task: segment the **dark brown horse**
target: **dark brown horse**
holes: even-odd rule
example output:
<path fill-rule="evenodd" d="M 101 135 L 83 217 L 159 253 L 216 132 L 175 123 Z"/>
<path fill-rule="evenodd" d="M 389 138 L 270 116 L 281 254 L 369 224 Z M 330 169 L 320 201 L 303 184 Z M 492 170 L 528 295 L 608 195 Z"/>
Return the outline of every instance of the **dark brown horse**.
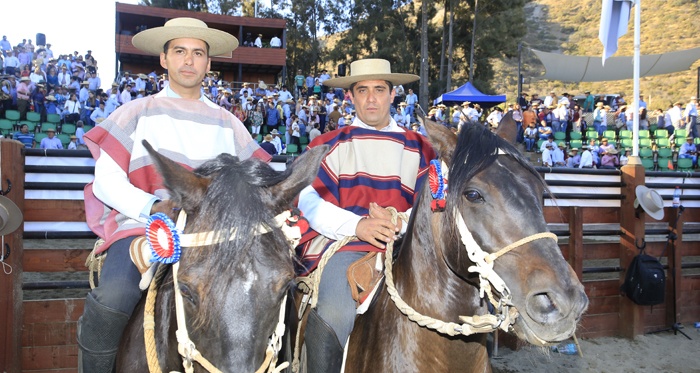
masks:
<path fill-rule="evenodd" d="M 273 217 L 290 208 L 295 196 L 315 178 L 321 161 L 328 149 L 324 147 L 307 152 L 284 172 L 276 172 L 261 160 L 251 159 L 241 162 L 234 156 L 223 154 L 191 172 L 154 151 L 148 144 L 144 143 L 162 176 L 172 200 L 189 215 L 184 233 L 236 231 L 235 239 L 203 247 L 183 248 L 178 275 L 179 289 L 184 298 L 184 306 L 189 336 L 203 356 L 222 372 L 255 372 L 264 361 L 267 343 L 277 323 L 281 302 L 293 279 L 293 264 L 289 245 L 283 233 L 273 222 Z M 184 371 L 175 333 L 177 326 L 174 308 L 174 294 L 171 272 L 165 279 L 156 299 L 155 318 L 155 338 L 160 367 L 163 372 Z M 143 325 L 144 297 L 136 308 L 123 334 L 117 361 L 117 372 L 148 372 L 144 343 Z M 260 233 L 260 226 L 270 227 L 270 231 Z M 196 362 L 194 366 L 196 372 L 204 371 Z"/>
<path fill-rule="evenodd" d="M 443 126 L 426 120 L 430 140 L 440 157 L 449 167 L 449 187 L 445 212 L 433 212 L 428 182 L 424 183 L 410 220 L 405 238 L 396 257 L 392 273 L 399 294 L 405 302 L 421 314 L 445 321 L 459 322 L 459 316 L 486 315 L 488 300 L 480 298 L 478 287 L 479 277 L 467 269 L 474 264 L 468 257 L 457 230 L 456 213 L 461 214 L 475 242 L 487 253 L 492 253 L 526 237 L 547 230 L 542 210 L 545 182 L 513 145 L 517 132 L 515 123 L 508 114 L 501 123 L 496 135 L 480 124 L 466 124 L 458 137 Z M 399 312 L 383 284 L 365 314 L 358 316 L 348 346 L 345 372 L 491 372 L 486 348 L 486 334 L 450 337 L 418 325 Z M 547 345 L 567 339 L 573 334 L 578 322 L 588 303 L 582 284 L 563 257 L 553 238 L 537 239 L 513 249 L 494 262 L 494 270 L 505 282 L 512 296 L 512 305 L 520 312 L 511 329 L 522 339 L 536 345 Z"/>

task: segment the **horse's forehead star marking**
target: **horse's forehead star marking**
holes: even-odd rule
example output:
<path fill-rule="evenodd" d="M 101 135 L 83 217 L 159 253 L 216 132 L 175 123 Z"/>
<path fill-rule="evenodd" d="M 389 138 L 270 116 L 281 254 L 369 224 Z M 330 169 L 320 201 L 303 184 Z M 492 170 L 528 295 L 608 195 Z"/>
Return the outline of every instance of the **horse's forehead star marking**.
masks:
<path fill-rule="evenodd" d="M 246 271 L 246 275 L 245 279 L 241 285 L 242 288 L 246 295 L 248 295 L 253 285 L 257 280 L 258 278 L 257 274 L 253 271 Z"/>

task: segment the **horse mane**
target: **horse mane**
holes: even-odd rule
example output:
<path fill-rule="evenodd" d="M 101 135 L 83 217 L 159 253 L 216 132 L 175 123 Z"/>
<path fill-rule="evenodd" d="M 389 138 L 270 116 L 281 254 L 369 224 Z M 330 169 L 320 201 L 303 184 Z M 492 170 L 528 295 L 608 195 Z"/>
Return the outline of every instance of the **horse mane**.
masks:
<path fill-rule="evenodd" d="M 457 206 L 461 203 L 462 193 L 472 178 L 490 166 L 497 160 L 499 149 L 517 161 L 520 165 L 537 178 L 544 188 L 548 191 L 547 185 L 541 175 L 537 172 L 528 159 L 524 157 L 522 153 L 511 144 L 490 131 L 489 128 L 479 123 L 470 122 L 463 125 L 459 134 L 456 147 L 449 168 L 449 187 L 450 193 L 447 193 L 448 203 L 452 206 Z"/>
<path fill-rule="evenodd" d="M 197 176 L 211 178 L 211 182 L 201 203 L 198 215 L 193 227 L 193 232 L 206 232 L 210 231 L 225 232 L 236 231 L 235 239 L 206 247 L 187 248 L 183 254 L 186 258 L 187 268 L 202 268 L 208 273 L 212 274 L 212 278 L 200 293 L 207 299 L 201 299 L 202 305 L 194 323 L 200 325 L 206 323 L 215 308 L 235 277 L 236 267 L 249 264 L 251 260 L 256 260 L 269 267 L 283 268 L 289 258 L 288 244 L 279 230 L 273 231 L 271 243 L 263 249 L 255 244 L 263 237 L 255 232 L 263 225 L 273 227 L 274 212 L 271 207 L 271 194 L 268 189 L 286 179 L 291 169 L 284 172 L 275 171 L 266 163 L 256 158 L 251 158 L 242 162 L 236 156 L 221 154 L 216 158 L 205 163 L 193 171 Z M 211 284 L 222 285 L 221 281 L 227 277 L 230 283 L 215 287 Z"/>

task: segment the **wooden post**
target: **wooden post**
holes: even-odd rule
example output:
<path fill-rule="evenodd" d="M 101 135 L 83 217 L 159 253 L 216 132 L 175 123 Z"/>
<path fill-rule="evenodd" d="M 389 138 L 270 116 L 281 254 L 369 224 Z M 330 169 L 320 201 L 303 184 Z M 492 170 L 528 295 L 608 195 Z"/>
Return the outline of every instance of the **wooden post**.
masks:
<path fill-rule="evenodd" d="M 620 242 L 620 265 L 625 271 L 621 272 L 619 278 L 620 286 L 624 283 L 626 271 L 631 261 L 639 252 L 634 241 L 638 238 L 640 243 L 645 236 L 645 213 L 641 211 L 639 219 L 636 218 L 634 204 L 635 198 L 635 188 L 639 185 L 645 185 L 645 172 L 642 164 L 634 165 L 629 164 L 622 167 L 622 183 L 626 186 L 622 187 L 622 195 L 627 197 L 621 201 L 620 218 L 621 231 Z M 620 333 L 623 337 L 631 338 L 644 333 L 643 307 L 636 304 L 625 296 L 621 296 L 619 317 Z"/>
<path fill-rule="evenodd" d="M 666 252 L 668 260 L 668 267 L 666 289 L 666 326 L 672 326 L 675 320 L 681 320 L 681 308 L 680 301 L 682 285 L 681 267 L 682 261 L 682 248 L 683 224 L 685 217 L 683 213 L 677 223 L 676 230 L 677 238 L 674 245 L 669 242 Z M 669 208 L 669 215 L 667 218 L 669 223 L 669 230 L 673 230 L 674 223 L 679 212 L 679 208 Z M 674 319 L 674 310 L 676 314 Z M 674 282 L 676 286 L 674 290 Z"/>
<path fill-rule="evenodd" d="M 0 337 L 4 346 L 0 351 L 0 370 L 9 373 L 17 373 L 21 372 L 22 352 L 22 323 L 23 317 L 22 312 L 23 298 L 22 294 L 23 260 L 23 225 L 16 231 L 3 237 L 6 249 L 1 252 L 5 253 L 8 245 L 10 249 L 10 256 L 4 261 L 12 267 L 12 273 L 8 275 L 0 271 Z M 10 191 L 5 196 L 14 202 L 24 214 L 24 156 L 23 152 L 24 144 L 14 140 L 8 140 L 2 139 L 0 143 L 0 185 L 5 192 L 8 188 L 8 178 L 12 186 Z"/>
<path fill-rule="evenodd" d="M 569 263 L 577 275 L 580 281 L 582 281 L 583 259 L 583 207 L 570 206 L 569 209 L 569 229 L 570 233 L 568 249 L 568 259 Z"/>

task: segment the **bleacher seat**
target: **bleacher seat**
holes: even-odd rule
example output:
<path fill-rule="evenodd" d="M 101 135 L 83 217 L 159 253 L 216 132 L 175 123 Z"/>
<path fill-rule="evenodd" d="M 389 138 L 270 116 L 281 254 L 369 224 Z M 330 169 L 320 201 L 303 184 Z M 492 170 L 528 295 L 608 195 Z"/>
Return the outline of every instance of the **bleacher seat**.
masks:
<path fill-rule="evenodd" d="M 582 136 L 583 136 L 582 132 L 572 131 L 570 134 L 570 139 L 573 140 L 582 140 Z"/>
<path fill-rule="evenodd" d="M 56 131 L 56 125 L 53 123 L 45 122 L 47 123 L 42 123 L 41 130 L 42 132 L 46 132 L 50 129 L 54 129 L 52 130 Z"/>
<path fill-rule="evenodd" d="M 287 146 L 287 150 L 286 154 L 289 155 L 293 156 L 295 155 L 299 155 L 299 153 L 298 146 L 295 144 L 290 144 L 288 145 Z"/>
<path fill-rule="evenodd" d="M 555 142 L 564 141 L 565 141 L 566 137 L 566 133 L 564 132 L 555 132 L 554 134 Z"/>
<path fill-rule="evenodd" d="M 571 140 L 570 143 L 570 148 L 576 148 L 580 150 L 582 149 L 582 144 L 583 146 L 582 140 Z"/>
<path fill-rule="evenodd" d="M 622 139 L 621 142 L 621 147 L 624 148 L 629 148 L 633 147 L 633 140 L 631 139 Z"/>
<path fill-rule="evenodd" d="M 670 145 L 669 139 L 667 138 L 657 138 L 655 144 L 656 142 L 657 147 L 662 148 L 668 148 Z"/>
<path fill-rule="evenodd" d="M 263 135 L 262 134 L 258 134 L 257 137 L 257 139 L 258 143 L 262 143 L 263 137 Z"/>
<path fill-rule="evenodd" d="M 8 135 L 12 133 L 13 129 L 13 122 L 7 119 L 0 119 L 0 128 L 1 134 L 7 137 Z"/>
<path fill-rule="evenodd" d="M 614 130 L 607 130 L 603 132 L 603 137 L 608 139 L 608 140 L 612 142 L 612 141 L 616 140 L 616 135 Z"/>
<path fill-rule="evenodd" d="M 36 122 L 38 122 L 37 123 L 41 121 L 41 115 L 38 113 L 30 111 L 29 110 L 26 114 L 27 121 Z"/>
<path fill-rule="evenodd" d="M 671 158 L 673 153 L 671 149 L 669 148 L 661 148 L 658 150 L 658 154 L 659 158 Z"/>
<path fill-rule="evenodd" d="M 656 139 L 663 138 L 668 138 L 668 131 L 664 129 L 658 129 L 654 131 L 654 135 Z"/>
<path fill-rule="evenodd" d="M 700 145 L 700 137 L 696 137 L 695 139 L 694 137 L 694 144 L 699 145 Z"/>
<path fill-rule="evenodd" d="M 536 151 L 540 151 L 538 150 L 540 149 L 542 145 L 546 140 L 538 140 L 537 142 L 537 146 Z"/>
<path fill-rule="evenodd" d="M 683 129 L 678 129 L 674 131 L 674 134 L 676 138 L 680 137 L 684 138 L 687 137 L 687 130 Z"/>
<path fill-rule="evenodd" d="M 70 135 L 62 133 L 56 136 L 60 140 L 63 145 L 64 149 L 66 149 L 68 145 L 69 142 L 70 144 Z"/>
<path fill-rule="evenodd" d="M 299 140 L 300 144 L 300 148 L 302 148 L 303 149 L 307 144 L 308 146 L 309 140 L 307 136 L 306 136 L 300 136 Z"/>
<path fill-rule="evenodd" d="M 677 163 L 678 167 L 678 171 L 683 171 L 690 172 L 694 171 L 692 169 L 693 164 L 692 163 L 692 159 L 688 158 L 679 158 Z"/>
<path fill-rule="evenodd" d="M 686 144 L 686 137 L 680 137 L 678 136 L 674 138 L 675 145 L 680 148 L 685 142 Z"/>
<path fill-rule="evenodd" d="M 650 124 L 649 130 L 651 133 L 655 133 L 655 132 L 658 128 L 659 127 L 655 124 L 651 125 Z"/>
<path fill-rule="evenodd" d="M 5 119 L 9 120 L 14 124 L 18 123 L 20 119 L 20 112 L 16 110 L 7 110 L 5 113 Z"/>
<path fill-rule="evenodd" d="M 285 134 L 286 132 L 286 126 L 278 126 L 278 132 L 281 134 Z"/>
<path fill-rule="evenodd" d="M 627 130 L 623 130 L 619 132 L 619 139 L 632 139 L 633 135 L 632 131 Z"/>
<path fill-rule="evenodd" d="M 61 114 L 47 114 L 47 122 L 56 124 L 60 123 L 61 118 L 60 115 Z"/>
<path fill-rule="evenodd" d="M 91 125 L 84 125 L 84 132 L 86 133 L 95 127 Z"/>
<path fill-rule="evenodd" d="M 47 137 L 48 135 L 45 133 L 37 133 L 39 134 L 35 134 L 35 140 L 36 144 L 35 148 L 39 148 L 40 144 L 42 139 Z"/>
<path fill-rule="evenodd" d="M 76 130 L 76 125 L 72 124 L 63 124 L 61 128 L 61 133 L 70 135 L 75 134 Z"/>
<path fill-rule="evenodd" d="M 640 139 L 645 138 L 650 138 L 650 131 L 648 130 L 640 130 L 639 133 L 639 137 Z"/>
<path fill-rule="evenodd" d="M 657 163 L 658 166 L 660 170 L 665 171 L 669 171 L 670 167 L 670 163 L 672 163 L 672 159 L 670 158 L 663 158 L 659 157 Z"/>
<path fill-rule="evenodd" d="M 598 133 L 595 131 L 587 131 L 586 134 L 586 138 L 587 140 L 594 139 L 598 139 Z"/>
<path fill-rule="evenodd" d="M 648 158 L 642 158 L 642 165 L 644 166 L 645 170 L 649 171 L 653 170 L 654 166 L 653 160 L 652 160 Z"/>
<path fill-rule="evenodd" d="M 651 139 L 646 138 L 644 139 L 640 139 L 639 142 L 639 146 L 645 148 L 650 148 L 652 147 L 652 143 Z"/>
<path fill-rule="evenodd" d="M 653 151 L 649 148 L 640 148 L 639 151 L 639 156 L 642 158 L 653 158 Z"/>

